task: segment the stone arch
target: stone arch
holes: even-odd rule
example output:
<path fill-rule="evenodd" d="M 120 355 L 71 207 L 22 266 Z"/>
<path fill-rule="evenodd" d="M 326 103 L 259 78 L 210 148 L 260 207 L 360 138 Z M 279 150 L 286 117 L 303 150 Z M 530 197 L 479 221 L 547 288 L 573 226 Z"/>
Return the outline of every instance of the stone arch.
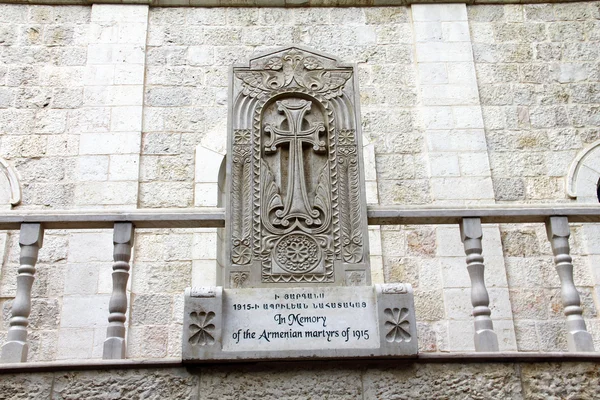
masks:
<path fill-rule="evenodd" d="M 570 167 L 567 177 L 567 194 L 570 198 L 577 199 L 578 202 L 587 203 L 598 203 L 599 199 L 598 193 L 600 181 L 600 139 L 589 145 L 577 154 Z"/>
<path fill-rule="evenodd" d="M 378 205 L 379 201 L 377 179 L 374 143 L 371 142 L 368 137 L 363 135 L 362 141 L 363 149 L 363 160 L 365 181 L 366 199 L 368 205 Z M 369 234 L 370 252 L 371 274 L 372 284 L 386 283 L 384 279 L 381 234 L 381 228 L 377 225 L 370 225 L 368 228 Z"/>
<path fill-rule="evenodd" d="M 0 158 L 0 181 L 0 208 L 9 209 L 13 206 L 18 205 L 21 201 L 21 185 L 16 170 L 9 164 L 7 160 Z"/>
<path fill-rule="evenodd" d="M 207 132 L 201 143 L 196 146 L 195 154 L 194 203 L 195 207 L 223 207 L 225 203 L 226 172 L 225 167 L 225 150 L 226 146 L 225 139 L 226 126 L 220 124 Z M 194 234 L 194 244 L 197 248 L 192 262 L 192 286 L 215 286 L 217 282 L 217 275 L 221 269 L 222 250 L 224 233 L 222 228 L 199 228 Z"/>
<path fill-rule="evenodd" d="M 196 147 L 195 154 L 195 170 L 194 205 L 197 207 L 212 207 L 224 205 L 221 192 L 224 191 L 224 184 L 225 172 L 223 168 L 225 157 L 225 144 L 219 147 L 219 141 L 213 142 L 205 140 Z M 220 186 L 220 177 L 223 181 Z"/>

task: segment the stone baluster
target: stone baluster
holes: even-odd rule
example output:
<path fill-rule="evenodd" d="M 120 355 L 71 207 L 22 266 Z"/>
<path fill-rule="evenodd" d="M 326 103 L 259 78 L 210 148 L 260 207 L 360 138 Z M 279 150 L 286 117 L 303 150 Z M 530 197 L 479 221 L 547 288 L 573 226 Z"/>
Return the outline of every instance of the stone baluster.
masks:
<path fill-rule="evenodd" d="M 497 336 L 493 329 L 493 323 L 491 317 L 491 311 L 489 307 L 489 296 L 485 285 L 484 276 L 484 259 L 482 255 L 482 228 L 480 218 L 463 218 L 460 225 L 461 239 L 464 245 L 466 256 L 467 269 L 471 280 L 471 301 L 473 306 L 474 326 L 474 336 L 475 350 L 479 352 L 494 352 L 499 351 Z"/>
<path fill-rule="evenodd" d="M 111 298 L 109 304 L 109 325 L 107 329 L 107 337 L 104 343 L 103 354 L 103 359 L 124 359 L 126 352 L 125 334 L 126 330 L 125 326 L 127 306 L 127 298 L 126 289 L 129 276 L 131 252 L 133 241 L 134 228 L 132 223 L 126 222 L 117 222 L 114 226 L 114 234 L 113 238 L 114 248 L 113 256 L 114 260 L 112 277 L 113 281 L 113 288 Z"/>
<path fill-rule="evenodd" d="M 546 222 L 546 227 L 548 239 L 550 241 L 554 256 L 554 260 L 561 284 L 561 295 L 566 317 L 568 350 L 572 352 L 594 352 L 594 347 L 591 335 L 587 332 L 585 322 L 582 315 L 583 311 L 580 300 L 579 294 L 574 284 L 572 259 L 568 240 L 570 235 L 570 230 L 567 217 L 559 216 L 552 216 Z"/>
<path fill-rule="evenodd" d="M 18 270 L 16 294 L 12 307 L 11 317 L 9 321 L 9 329 L 7 335 L 7 340 L 2 349 L 2 353 L 0 359 L 2 363 L 22 362 L 26 362 L 28 352 L 27 333 L 27 329 L 29 322 L 28 318 L 31 310 L 31 291 L 34 280 L 34 276 L 36 271 L 35 267 L 38 257 L 38 253 L 43 243 L 43 228 L 41 224 L 37 223 L 21 223 L 19 243 L 21 248 L 20 257 L 20 266 Z"/>

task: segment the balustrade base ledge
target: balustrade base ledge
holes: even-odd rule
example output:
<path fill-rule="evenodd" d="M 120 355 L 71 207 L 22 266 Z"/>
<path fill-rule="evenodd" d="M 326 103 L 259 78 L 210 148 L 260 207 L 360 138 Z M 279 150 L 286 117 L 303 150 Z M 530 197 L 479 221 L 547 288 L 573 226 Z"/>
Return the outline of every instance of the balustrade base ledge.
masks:
<path fill-rule="evenodd" d="M 600 362 L 600 353 L 563 353 L 559 352 L 539 353 L 514 352 L 490 353 L 478 352 L 480 353 L 423 353 L 411 358 L 402 357 L 368 358 L 345 360 L 330 360 L 325 362 L 329 364 L 349 367 L 388 366 L 402 364 L 427 363 L 511 363 L 518 362 L 522 363 L 557 362 Z M 159 359 L 91 360 L 12 363 L 0 364 L 0 374 L 15 373 L 46 372 L 84 370 L 135 369 L 146 369 L 187 367 L 191 368 L 211 364 L 231 365 L 238 364 L 287 364 L 310 363 L 314 361 L 312 360 L 270 361 L 238 362 L 206 362 L 184 363 L 181 359 L 175 358 Z M 325 361 L 320 359 L 315 361 L 321 364 Z"/>
<path fill-rule="evenodd" d="M 301 0 L 180 0 L 65 0 L 0 0 L 0 3 L 27 4 L 54 5 L 90 5 L 95 3 L 110 4 L 123 4 L 146 5 L 156 7 L 329 7 L 340 6 L 338 0 L 321 1 Z M 352 0 L 343 2 L 344 7 L 400 6 L 407 6 L 413 4 L 457 3 L 476 4 L 520 4 L 557 3 L 581 1 L 594 1 L 592 0 L 366 0 Z"/>

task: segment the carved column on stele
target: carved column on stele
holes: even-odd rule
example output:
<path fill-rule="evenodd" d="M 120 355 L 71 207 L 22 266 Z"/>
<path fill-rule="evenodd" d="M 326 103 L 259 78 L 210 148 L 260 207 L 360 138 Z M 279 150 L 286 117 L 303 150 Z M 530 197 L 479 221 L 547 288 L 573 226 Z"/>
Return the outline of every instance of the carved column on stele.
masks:
<path fill-rule="evenodd" d="M 31 291 L 34 280 L 35 271 L 35 267 L 38 257 L 38 253 L 43 243 L 43 228 L 41 224 L 37 223 L 21 223 L 19 243 L 21 248 L 20 259 L 20 266 L 18 270 L 16 295 L 12 307 L 12 314 L 9 323 L 9 328 L 7 336 L 7 341 L 2 348 L 1 361 L 4 363 L 19 362 L 23 362 L 27 361 L 28 346 L 27 339 L 27 329 L 29 322 L 28 318 L 31 310 Z"/>
<path fill-rule="evenodd" d="M 463 218 L 460 225 L 461 239 L 464 245 L 466 256 L 467 268 L 471 282 L 471 301 L 473 306 L 474 326 L 474 338 L 475 350 L 479 352 L 494 352 L 499 351 L 497 336 L 493 329 L 493 323 L 491 317 L 491 311 L 489 307 L 489 296 L 485 285 L 484 276 L 484 259 L 482 255 L 482 228 L 480 218 Z"/>
<path fill-rule="evenodd" d="M 113 281 L 113 289 L 109 305 L 109 325 L 107 329 L 107 338 L 104 343 L 103 354 L 103 359 L 125 359 L 126 347 L 125 336 L 126 330 L 125 326 L 127 306 L 127 298 L 126 289 L 129 276 L 131 252 L 133 241 L 134 228 L 132 223 L 126 222 L 117 222 L 114 226 L 114 234 L 113 238 L 114 248 L 113 256 L 114 260 L 112 277 Z"/>
<path fill-rule="evenodd" d="M 547 235 L 552 247 L 556 267 L 561 283 L 561 293 L 564 310 L 566 316 L 568 349 L 572 352 L 593 352 L 594 348 L 591 335 L 587 331 L 585 322 L 582 315 L 583 310 L 581 306 L 579 294 L 574 284 L 572 258 L 570 255 L 570 248 L 569 243 L 570 229 L 568 223 L 568 218 L 563 216 L 553 216 L 548 219 L 546 223 Z"/>

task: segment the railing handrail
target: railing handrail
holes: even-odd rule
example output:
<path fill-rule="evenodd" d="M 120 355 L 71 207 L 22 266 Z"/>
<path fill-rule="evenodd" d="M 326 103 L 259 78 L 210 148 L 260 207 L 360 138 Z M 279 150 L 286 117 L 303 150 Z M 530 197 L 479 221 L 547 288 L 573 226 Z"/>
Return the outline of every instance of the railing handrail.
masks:
<path fill-rule="evenodd" d="M 523 205 L 499 205 L 448 207 L 443 208 L 433 207 L 368 206 L 368 224 L 373 225 L 434 224 L 459 224 L 463 218 L 480 218 L 482 223 L 545 223 L 550 216 L 561 216 L 568 217 L 569 222 L 579 222 L 600 223 L 600 205 L 570 205 L 560 206 L 555 204 L 551 205 L 536 205 L 527 204 Z"/>
<path fill-rule="evenodd" d="M 0 212 L 0 230 L 18 230 L 21 223 L 42 223 L 46 229 L 87 229 L 112 228 L 115 222 L 132 222 L 138 228 L 216 228 L 225 226 L 225 208 L 207 207 L 190 209 L 155 209 L 74 211 L 66 210 L 15 210 Z M 500 205 L 455 207 L 409 206 L 378 206 L 370 205 L 367 210 L 369 225 L 438 224 L 459 224 L 463 218 L 480 218 L 482 223 L 543 223 L 551 216 L 567 216 L 570 222 L 579 222 L 600 223 L 600 205 L 567 205 L 563 206 L 553 205 Z"/>

